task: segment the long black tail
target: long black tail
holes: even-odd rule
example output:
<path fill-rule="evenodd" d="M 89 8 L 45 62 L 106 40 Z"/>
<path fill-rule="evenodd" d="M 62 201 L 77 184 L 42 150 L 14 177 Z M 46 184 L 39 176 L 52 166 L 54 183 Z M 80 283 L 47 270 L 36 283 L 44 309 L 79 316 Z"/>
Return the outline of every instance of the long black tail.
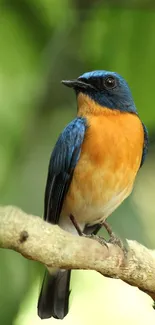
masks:
<path fill-rule="evenodd" d="M 70 282 L 71 270 L 62 270 L 58 269 L 51 275 L 46 271 L 43 282 L 38 302 L 38 314 L 40 318 L 44 319 L 52 317 L 52 316 L 57 319 L 62 319 L 67 315 L 68 311 L 69 298 L 70 290 Z M 99 223 L 98 225 L 88 226 L 85 227 L 84 232 L 86 234 L 96 234 L 100 230 L 101 226 Z"/>
<path fill-rule="evenodd" d="M 59 319 L 63 319 L 66 315 L 68 312 L 68 303 L 70 291 L 69 289 L 70 283 L 70 279 L 71 271 L 69 270 L 61 270 L 57 269 L 52 275 L 46 271 L 43 282 L 38 302 L 38 314 L 40 318 L 44 319 L 52 317 Z"/>

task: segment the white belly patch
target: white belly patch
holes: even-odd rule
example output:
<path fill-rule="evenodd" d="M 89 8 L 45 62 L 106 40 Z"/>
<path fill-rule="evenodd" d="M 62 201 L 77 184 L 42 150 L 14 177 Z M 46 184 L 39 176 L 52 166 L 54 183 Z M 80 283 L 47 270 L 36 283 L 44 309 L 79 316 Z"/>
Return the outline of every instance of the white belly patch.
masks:
<path fill-rule="evenodd" d="M 93 205 L 85 199 L 81 200 L 81 204 L 77 205 L 72 212 L 74 216 L 78 223 L 85 222 L 83 223 L 92 225 L 103 221 L 119 206 L 126 197 L 131 193 L 132 188 L 131 186 L 126 188 L 122 191 L 113 195 L 109 201 L 105 204 L 102 205 L 98 204 L 95 205 L 93 201 Z"/>

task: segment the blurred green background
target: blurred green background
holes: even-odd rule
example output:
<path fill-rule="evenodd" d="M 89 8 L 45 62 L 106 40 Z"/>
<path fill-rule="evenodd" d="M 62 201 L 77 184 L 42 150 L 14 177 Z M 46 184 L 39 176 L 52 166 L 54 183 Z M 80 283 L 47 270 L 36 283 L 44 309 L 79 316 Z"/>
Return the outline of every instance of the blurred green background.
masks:
<path fill-rule="evenodd" d="M 140 116 L 149 129 L 150 141 L 149 155 L 144 166 L 139 172 L 133 193 L 109 219 L 115 231 L 123 238 L 136 239 L 151 248 L 155 246 L 154 230 L 155 226 L 155 208 L 154 204 L 155 192 L 155 83 L 154 79 L 155 63 L 155 11 L 151 10 L 151 6 L 146 7 L 146 1 L 124 1 L 119 3 L 110 1 L 78 0 L 0 0 L 0 7 L 0 168 L 0 204 L 19 206 L 27 212 L 39 215 L 43 214 L 43 197 L 49 159 L 51 151 L 59 133 L 63 128 L 76 114 L 76 105 L 74 93 L 68 90 L 60 84 L 61 79 L 74 78 L 86 71 L 101 69 L 116 71 L 123 75 L 129 82 Z M 16 320 L 22 301 L 43 269 L 39 264 L 28 261 L 15 252 L 0 250 L 0 324 L 16 324 Z"/>

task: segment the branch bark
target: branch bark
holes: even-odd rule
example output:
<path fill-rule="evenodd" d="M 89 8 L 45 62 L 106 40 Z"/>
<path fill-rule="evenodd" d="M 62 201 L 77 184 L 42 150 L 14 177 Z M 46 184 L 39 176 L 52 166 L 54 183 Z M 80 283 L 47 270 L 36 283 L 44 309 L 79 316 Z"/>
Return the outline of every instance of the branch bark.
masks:
<path fill-rule="evenodd" d="M 108 249 L 106 246 L 102 246 L 98 241 L 83 237 L 75 236 L 63 230 L 58 225 L 52 225 L 42 220 L 40 217 L 27 214 L 20 209 L 12 206 L 7 207 L 0 207 L 0 247 L 14 250 L 20 253 L 25 257 L 42 263 L 49 268 L 53 267 L 57 267 L 65 269 L 88 269 L 95 270 L 106 276 L 119 278 L 128 283 L 135 286 L 148 293 L 151 297 L 155 298 L 155 251 L 148 249 L 135 241 L 127 240 L 128 248 L 127 256 L 125 258 L 121 248 L 112 244 L 108 244 Z"/>

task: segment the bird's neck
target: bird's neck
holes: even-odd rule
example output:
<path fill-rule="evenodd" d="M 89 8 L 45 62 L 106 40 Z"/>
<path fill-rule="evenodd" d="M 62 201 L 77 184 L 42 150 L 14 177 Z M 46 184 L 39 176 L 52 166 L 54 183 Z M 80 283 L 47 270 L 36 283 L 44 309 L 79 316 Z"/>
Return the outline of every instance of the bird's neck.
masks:
<path fill-rule="evenodd" d="M 78 111 L 77 115 L 80 116 L 85 117 L 88 115 L 102 115 L 109 116 L 113 115 L 115 116 L 121 114 L 121 113 L 119 110 L 115 109 L 110 109 L 106 107 L 102 106 L 94 101 L 89 96 L 82 93 L 79 93 L 77 97 L 77 101 Z"/>

